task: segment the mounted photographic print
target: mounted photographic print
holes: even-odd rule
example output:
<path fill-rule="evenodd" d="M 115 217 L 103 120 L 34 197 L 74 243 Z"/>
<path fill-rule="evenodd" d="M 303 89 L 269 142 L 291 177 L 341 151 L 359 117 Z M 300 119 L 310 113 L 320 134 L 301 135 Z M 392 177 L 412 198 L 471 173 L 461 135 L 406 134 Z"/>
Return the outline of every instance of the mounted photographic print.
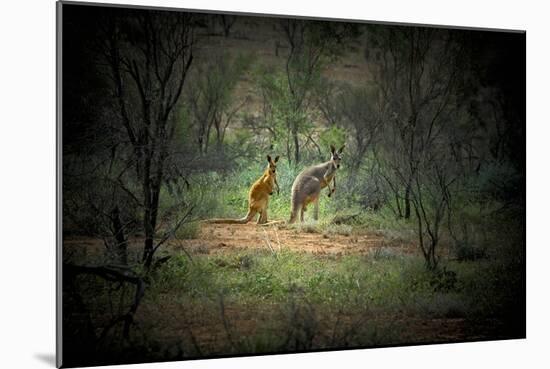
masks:
<path fill-rule="evenodd" d="M 525 252 L 525 105 L 525 32 L 353 21 L 62 2 L 58 4 L 58 201 L 58 366 L 71 367 L 396 346 L 525 338 L 526 323 Z"/>

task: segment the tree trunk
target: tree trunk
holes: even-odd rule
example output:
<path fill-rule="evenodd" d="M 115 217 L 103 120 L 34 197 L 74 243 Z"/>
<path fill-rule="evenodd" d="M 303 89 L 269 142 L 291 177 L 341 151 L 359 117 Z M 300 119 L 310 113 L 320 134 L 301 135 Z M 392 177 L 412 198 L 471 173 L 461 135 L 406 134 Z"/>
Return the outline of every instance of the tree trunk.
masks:
<path fill-rule="evenodd" d="M 289 167 L 291 164 L 292 166 L 291 144 L 290 146 L 289 136 L 287 133 L 286 138 L 286 155 L 288 159 Z"/>
<path fill-rule="evenodd" d="M 216 119 L 215 125 L 216 135 L 216 150 L 218 153 L 222 151 L 223 139 L 223 135 L 222 131 L 221 122 L 219 119 Z"/>
<path fill-rule="evenodd" d="M 300 161 L 300 153 L 299 142 L 298 131 L 296 125 L 294 125 L 292 132 L 294 144 L 294 160 L 296 166 Z"/>
<path fill-rule="evenodd" d="M 410 218 L 411 212 L 411 198 L 410 200 L 411 185 L 410 180 L 406 187 L 405 191 L 404 202 L 404 211 L 403 218 L 408 219 Z"/>
<path fill-rule="evenodd" d="M 151 266 L 155 249 L 153 245 L 154 243 L 154 236 L 157 223 L 160 196 L 160 192 L 162 173 L 162 165 L 160 162 L 157 175 L 158 179 L 149 182 L 150 184 L 149 194 L 150 192 L 150 211 L 146 211 L 145 222 L 146 222 L 145 227 L 146 232 L 145 237 L 145 242 L 143 259 L 145 267 L 148 268 Z"/>
<path fill-rule="evenodd" d="M 398 214 L 397 214 L 399 218 L 402 218 L 403 216 L 401 206 L 401 202 L 399 196 L 400 195 L 396 192 L 394 193 L 395 197 L 396 206 Z"/>
<path fill-rule="evenodd" d="M 120 219 L 120 212 L 117 204 L 111 212 L 113 231 L 114 229 L 114 234 L 116 242 L 116 252 L 119 264 L 120 263 L 126 266 L 127 262 L 127 241 L 125 237 L 123 228 L 122 223 Z"/>
<path fill-rule="evenodd" d="M 145 210 L 144 220 L 145 236 L 144 251 L 142 260 L 147 267 L 151 260 L 152 255 L 153 251 L 154 231 L 154 227 L 151 223 L 151 214 L 150 210 Z"/>
<path fill-rule="evenodd" d="M 145 234 L 145 240 L 144 251 L 142 260 L 145 262 L 153 250 L 154 225 L 152 223 L 152 211 L 153 209 L 151 187 L 151 153 L 149 147 L 146 151 L 146 155 L 143 166 L 144 166 L 142 182 L 142 188 L 144 199 L 144 214 L 143 223 Z"/>

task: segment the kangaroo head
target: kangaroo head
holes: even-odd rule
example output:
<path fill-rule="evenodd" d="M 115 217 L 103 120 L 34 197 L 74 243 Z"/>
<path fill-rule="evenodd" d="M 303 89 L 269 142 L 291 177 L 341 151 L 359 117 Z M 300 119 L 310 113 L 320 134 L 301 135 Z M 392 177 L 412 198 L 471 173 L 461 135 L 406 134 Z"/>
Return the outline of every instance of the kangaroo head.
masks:
<path fill-rule="evenodd" d="M 345 146 L 344 144 L 338 151 L 333 145 L 330 146 L 331 150 L 331 161 L 333 164 L 335 168 L 339 168 L 342 157 L 342 152 Z"/>
<path fill-rule="evenodd" d="M 277 169 L 276 163 L 278 162 L 279 158 L 277 155 L 273 161 L 270 155 L 267 155 L 268 166 L 267 170 L 268 169 L 270 175 L 275 175 L 276 173 L 276 167 Z"/>

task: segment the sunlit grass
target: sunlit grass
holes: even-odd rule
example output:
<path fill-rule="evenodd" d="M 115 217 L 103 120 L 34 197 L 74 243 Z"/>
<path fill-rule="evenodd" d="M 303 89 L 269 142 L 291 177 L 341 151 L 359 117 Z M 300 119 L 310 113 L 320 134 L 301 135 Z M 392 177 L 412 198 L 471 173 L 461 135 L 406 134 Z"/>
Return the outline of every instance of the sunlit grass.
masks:
<path fill-rule="evenodd" d="M 496 307 L 489 299 L 506 301 L 506 289 L 494 288 L 498 282 L 495 274 L 500 269 L 489 263 L 481 264 L 475 262 L 447 264 L 450 271 L 446 274 L 434 275 L 425 270 L 423 258 L 384 251 L 367 256 L 351 255 L 339 257 L 325 257 L 285 250 L 274 252 L 255 250 L 216 255 L 196 255 L 191 258 L 183 254 L 172 258 L 156 275 L 150 293 L 150 299 L 159 293 L 168 293 L 175 298 L 189 299 L 210 298 L 214 299 L 221 293 L 243 303 L 265 302 L 282 303 L 298 290 L 305 300 L 315 304 L 344 308 L 349 311 L 360 311 L 367 308 L 390 312 L 405 312 L 427 316 L 459 315 L 464 316 L 492 313 Z"/>

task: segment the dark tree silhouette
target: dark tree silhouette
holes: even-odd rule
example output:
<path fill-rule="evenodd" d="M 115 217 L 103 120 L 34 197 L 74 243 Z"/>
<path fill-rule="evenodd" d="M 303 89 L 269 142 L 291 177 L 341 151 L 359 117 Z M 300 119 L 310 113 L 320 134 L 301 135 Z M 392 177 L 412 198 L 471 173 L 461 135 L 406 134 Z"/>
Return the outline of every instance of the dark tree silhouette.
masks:
<path fill-rule="evenodd" d="M 288 105 L 286 115 L 286 122 L 287 130 L 291 139 L 293 150 L 293 161 L 296 166 L 301 160 L 300 139 L 300 134 L 306 121 L 309 105 L 313 103 L 315 91 L 320 82 L 321 72 L 329 61 L 333 62 L 349 48 L 349 42 L 359 33 L 356 26 L 352 24 L 307 21 L 295 19 L 285 19 L 280 21 L 280 30 L 284 38 L 288 51 L 285 64 L 286 87 L 288 95 Z M 288 155 L 290 160 L 290 149 Z"/>
<path fill-rule="evenodd" d="M 156 249 L 154 240 L 158 219 L 160 192 L 165 179 L 170 149 L 175 130 L 174 109 L 182 93 L 188 72 L 193 60 L 193 48 L 195 41 L 193 16 L 186 13 L 164 13 L 152 11 L 143 12 L 139 11 L 130 16 L 120 17 L 114 15 L 106 19 L 103 29 L 104 33 L 101 47 L 112 89 L 117 104 L 120 123 L 124 128 L 132 150 L 131 160 L 141 190 L 139 194 L 142 199 L 143 209 L 143 226 L 145 234 L 143 261 L 146 266 L 150 266 Z"/>

